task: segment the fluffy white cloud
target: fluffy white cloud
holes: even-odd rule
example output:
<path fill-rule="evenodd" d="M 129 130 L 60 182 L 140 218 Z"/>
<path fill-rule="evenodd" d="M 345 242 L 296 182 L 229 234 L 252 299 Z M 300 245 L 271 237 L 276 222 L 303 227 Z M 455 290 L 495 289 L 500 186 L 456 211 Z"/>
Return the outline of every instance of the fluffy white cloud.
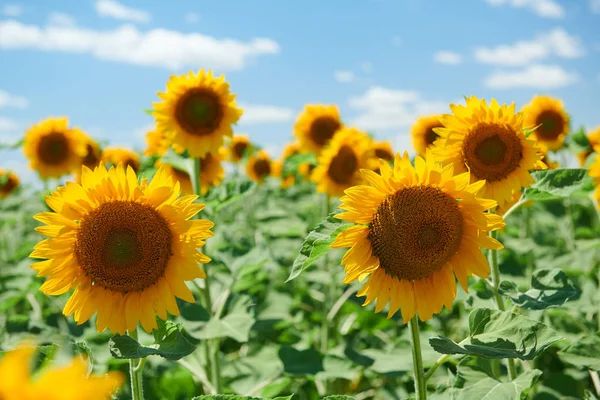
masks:
<path fill-rule="evenodd" d="M 196 13 L 190 12 L 185 15 L 185 20 L 187 23 L 194 24 L 198 22 L 200 18 L 200 16 Z"/>
<path fill-rule="evenodd" d="M 269 38 L 255 38 L 248 42 L 244 42 L 231 39 L 219 39 L 198 33 L 187 34 L 160 28 L 150 30 L 143 32 L 131 25 L 124 25 L 113 30 L 102 31 L 73 26 L 51 26 L 41 27 L 8 20 L 10 21 L 0 21 L 0 48 L 9 49 L 31 49 L 43 51 L 78 53 L 87 53 L 99 59 L 142 65 L 163 67 L 173 70 L 189 67 L 202 67 L 219 70 L 238 70 L 243 69 L 250 58 L 265 54 L 274 54 L 279 52 L 279 45 Z"/>
<path fill-rule="evenodd" d="M 551 65 L 532 65 L 523 69 L 515 71 L 500 70 L 493 73 L 485 80 L 485 85 L 490 88 L 497 89 L 524 88 L 530 88 L 547 90 L 561 88 L 575 83 L 579 81 L 579 76 L 575 73 L 566 71 L 559 66 Z"/>
<path fill-rule="evenodd" d="M 462 61 L 462 56 L 456 52 L 448 51 L 439 51 L 434 54 L 434 61 L 437 63 L 452 65 L 459 65 Z"/>
<path fill-rule="evenodd" d="M 251 125 L 255 124 L 278 123 L 288 122 L 292 120 L 294 113 L 293 109 L 275 106 L 251 104 L 240 104 L 240 106 L 244 111 L 239 121 L 239 125 Z"/>
<path fill-rule="evenodd" d="M 70 26 L 75 25 L 75 20 L 69 15 L 64 13 L 56 12 L 51 12 L 48 18 L 49 24 L 53 25 L 62 26 Z"/>
<path fill-rule="evenodd" d="M 355 74 L 351 71 L 343 70 L 339 70 L 334 72 L 334 79 L 339 82 L 346 83 L 351 82 L 355 80 Z"/>
<path fill-rule="evenodd" d="M 150 21 L 151 17 L 147 11 L 131 8 L 124 5 L 114 0 L 98 0 L 95 4 L 96 12 L 101 16 L 141 23 L 146 23 Z"/>
<path fill-rule="evenodd" d="M 554 0 L 484 0 L 489 4 L 493 6 L 499 6 L 508 5 L 517 8 L 527 8 L 540 17 L 549 18 L 563 18 L 565 15 L 565 11 L 563 7 Z"/>
<path fill-rule="evenodd" d="M 589 0 L 590 8 L 593 13 L 600 14 L 600 0 Z"/>
<path fill-rule="evenodd" d="M 16 17 L 20 16 L 23 12 L 23 7 L 19 5 L 15 4 L 4 4 L 0 9 L 0 14 L 1 14 L 8 17 Z"/>
<path fill-rule="evenodd" d="M 535 39 L 528 41 L 520 41 L 510 45 L 502 45 L 492 48 L 481 47 L 476 49 L 474 55 L 477 60 L 483 63 L 511 66 L 515 66 L 526 65 L 532 62 L 554 56 L 571 59 L 581 57 L 585 54 L 585 49 L 580 38 L 576 36 L 571 36 L 564 30 L 559 27 L 549 32 L 538 35 Z"/>
<path fill-rule="evenodd" d="M 24 97 L 11 94 L 5 91 L 0 89 L 0 108 L 17 108 L 22 109 L 28 107 L 29 101 Z"/>

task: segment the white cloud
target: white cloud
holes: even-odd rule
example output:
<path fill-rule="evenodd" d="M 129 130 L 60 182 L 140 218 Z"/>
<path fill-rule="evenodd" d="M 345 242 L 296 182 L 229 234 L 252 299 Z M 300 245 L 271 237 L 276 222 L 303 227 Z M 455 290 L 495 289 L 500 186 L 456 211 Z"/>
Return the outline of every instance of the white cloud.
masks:
<path fill-rule="evenodd" d="M 511 45 L 501 45 L 494 48 L 490 48 L 480 47 L 475 50 L 475 58 L 482 63 L 511 66 L 517 66 L 530 64 L 532 62 L 554 56 L 571 59 L 581 57 L 586 53 L 580 37 L 570 35 L 564 30 L 559 27 L 549 32 L 538 35 L 534 40 L 517 42 Z"/>
<path fill-rule="evenodd" d="M 351 71 L 343 70 L 339 70 L 334 72 L 334 79 L 339 82 L 346 83 L 351 82 L 355 80 L 355 74 Z"/>
<path fill-rule="evenodd" d="M 600 0 L 589 0 L 590 8 L 593 13 L 600 14 Z"/>
<path fill-rule="evenodd" d="M 185 15 L 185 20 L 187 23 L 194 24 L 198 22 L 200 18 L 200 16 L 196 13 L 190 12 Z"/>
<path fill-rule="evenodd" d="M 434 54 L 434 61 L 438 63 L 452 65 L 457 65 L 461 63 L 462 61 L 462 57 L 460 54 L 450 51 L 439 51 Z"/>
<path fill-rule="evenodd" d="M 75 25 L 75 20 L 69 15 L 64 13 L 56 12 L 51 12 L 48 19 L 49 23 L 49 24 L 59 26 L 71 26 Z"/>
<path fill-rule="evenodd" d="M 149 22 L 151 18 L 150 14 L 146 11 L 128 7 L 114 0 L 98 0 L 95 4 L 96 12 L 101 16 L 141 23 L 145 23 Z"/>
<path fill-rule="evenodd" d="M 500 70 L 493 73 L 485 80 L 485 85 L 490 88 L 497 89 L 522 88 L 529 88 L 549 90 L 564 87 L 575 83 L 579 81 L 579 76 L 575 73 L 566 71 L 559 66 L 553 65 L 531 65 L 521 70 L 515 71 Z"/>
<path fill-rule="evenodd" d="M 0 116 L 0 133 L 4 134 L 3 138 L 9 138 L 10 140 L 10 136 L 7 136 L 6 133 L 13 133 L 17 130 L 19 126 L 16 122 L 11 119 L 4 117 Z"/>
<path fill-rule="evenodd" d="M 549 18 L 563 18 L 565 15 L 565 11 L 563 7 L 554 0 L 485 0 L 489 5 L 496 6 L 508 5 L 517 8 L 527 8 L 540 17 Z"/>
<path fill-rule="evenodd" d="M 24 11 L 22 6 L 15 4 L 5 4 L 0 10 L 0 14 L 1 14 L 8 17 L 16 17 L 20 16 L 23 12 Z"/>
<path fill-rule="evenodd" d="M 238 124 L 245 125 L 288 122 L 292 120 L 294 113 L 293 109 L 275 106 L 251 104 L 240 104 L 240 106 L 244 111 Z"/>
<path fill-rule="evenodd" d="M 0 89 L 0 108 L 18 108 L 20 109 L 27 108 L 29 104 L 29 100 L 22 96 L 14 95 Z"/>
<path fill-rule="evenodd" d="M 401 46 L 403 42 L 402 37 L 400 36 L 394 36 L 392 39 L 392 44 L 395 46 Z"/>
<path fill-rule="evenodd" d="M 99 59 L 142 65 L 163 67 L 173 70 L 189 67 L 196 68 L 200 66 L 211 69 L 222 70 L 238 70 L 243 69 L 250 58 L 265 54 L 274 54 L 279 52 L 279 45 L 269 38 L 255 38 L 248 42 L 244 42 L 231 39 L 219 39 L 198 33 L 187 34 L 160 28 L 153 29 L 143 32 L 131 25 L 124 25 L 113 30 L 101 31 L 72 26 L 51 26 L 42 27 L 26 24 L 16 21 L 0 21 L 0 48 L 9 49 L 33 49 L 43 51 L 78 53 L 87 53 Z"/>

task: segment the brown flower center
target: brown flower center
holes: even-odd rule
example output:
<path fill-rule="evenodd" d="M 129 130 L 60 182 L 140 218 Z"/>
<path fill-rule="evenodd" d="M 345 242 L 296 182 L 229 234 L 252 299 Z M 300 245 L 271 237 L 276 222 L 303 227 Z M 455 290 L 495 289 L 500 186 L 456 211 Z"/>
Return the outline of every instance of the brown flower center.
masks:
<path fill-rule="evenodd" d="M 507 178 L 509 174 L 518 168 L 523 156 L 523 147 L 520 139 L 515 131 L 507 125 L 503 125 L 492 123 L 479 123 L 468 134 L 463 144 L 462 155 L 464 163 L 470 168 L 472 174 L 478 179 L 484 179 L 490 182 L 499 181 Z"/>
<path fill-rule="evenodd" d="M 393 160 L 394 156 L 388 149 L 384 148 L 376 148 L 375 151 L 375 156 L 378 158 L 383 159 L 389 161 Z"/>
<path fill-rule="evenodd" d="M 438 134 L 433 131 L 433 129 L 438 127 L 442 127 L 441 125 L 437 125 L 429 128 L 425 136 L 425 138 L 427 146 L 429 146 L 433 144 L 437 139 L 439 136 Z"/>
<path fill-rule="evenodd" d="M 341 123 L 336 119 L 332 117 L 326 116 L 317 118 L 313 121 L 310 127 L 310 137 L 312 141 L 320 147 L 325 146 L 332 138 L 335 132 L 341 127 Z"/>
<path fill-rule="evenodd" d="M 137 174 L 138 171 L 140 166 L 138 160 L 137 160 L 133 158 L 126 158 L 123 162 L 124 167 L 126 168 L 130 166 Z"/>
<path fill-rule="evenodd" d="M 175 108 L 175 117 L 179 125 L 189 134 L 199 136 L 204 136 L 212 134 L 218 128 L 223 117 L 223 111 L 217 95 L 212 91 L 205 89 L 190 89 L 178 101 Z"/>
<path fill-rule="evenodd" d="M 542 112 L 537 116 L 536 121 L 536 126 L 542 124 L 536 130 L 536 135 L 540 140 L 547 141 L 551 141 L 555 140 L 564 132 L 566 123 L 561 115 L 554 111 L 548 110 Z"/>
<path fill-rule="evenodd" d="M 402 189 L 385 199 L 378 208 L 371 223 L 368 238 L 371 243 L 373 254 L 380 259 L 380 266 L 388 275 L 411 281 L 426 277 L 438 270 L 454 256 L 460 247 L 464 226 L 462 214 L 455 199 L 437 188 L 426 186 L 418 186 Z"/>
<path fill-rule="evenodd" d="M 235 142 L 233 145 L 233 152 L 234 154 L 236 159 L 240 159 L 244 156 L 245 152 L 248 147 L 248 143 L 244 141 L 245 142 Z"/>
<path fill-rule="evenodd" d="M 114 291 L 126 292 L 142 290 L 154 284 L 163 276 L 172 253 L 171 245 L 172 233 L 166 220 L 154 208 L 129 201 L 114 201 L 102 205 L 85 216 L 80 223 L 75 248 L 75 255 L 82 268 L 95 284 Z"/>
<path fill-rule="evenodd" d="M 271 173 L 271 164 L 268 160 L 264 159 L 257 159 L 253 166 L 255 174 L 260 178 L 267 176 Z"/>
<path fill-rule="evenodd" d="M 92 169 L 99 165 L 99 164 L 101 160 L 100 153 L 99 149 L 98 149 L 90 144 L 87 144 L 87 153 L 85 157 L 83 159 L 82 163 L 89 168 Z"/>
<path fill-rule="evenodd" d="M 327 172 L 329 176 L 335 183 L 344 185 L 345 184 L 349 184 L 357 170 L 358 166 L 358 159 L 354 151 L 350 146 L 344 145 L 339 150 L 337 154 L 332 159 Z"/>
<path fill-rule="evenodd" d="M 5 179 L 7 179 L 2 183 L 0 183 L 0 193 L 7 194 L 11 193 L 18 185 L 18 180 L 13 177 L 13 176 L 9 174 Z M 3 180 L 4 177 L 0 176 L 0 181 L 4 181 Z"/>
<path fill-rule="evenodd" d="M 52 165 L 59 165 L 63 163 L 68 159 L 70 151 L 69 141 L 63 132 L 51 132 L 40 139 L 38 147 L 38 156 L 45 164 Z"/>

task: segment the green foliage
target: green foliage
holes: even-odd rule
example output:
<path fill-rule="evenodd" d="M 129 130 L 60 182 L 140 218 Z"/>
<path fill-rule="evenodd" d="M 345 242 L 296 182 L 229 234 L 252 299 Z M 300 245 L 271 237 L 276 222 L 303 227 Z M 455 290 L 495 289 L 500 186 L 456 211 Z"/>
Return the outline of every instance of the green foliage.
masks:
<path fill-rule="evenodd" d="M 591 179 L 588 175 L 587 169 L 557 169 L 553 170 L 536 171 L 532 173 L 535 183 L 529 188 L 524 189 L 522 200 L 547 200 L 568 197 L 583 187 Z"/>
<path fill-rule="evenodd" d="M 500 287 L 501 293 L 510 298 L 512 302 L 522 308 L 537 310 L 541 310 L 550 307 L 562 306 L 566 301 L 576 299 L 579 295 L 579 291 L 563 271 L 559 269 L 541 269 L 534 271 L 531 280 L 531 288 L 525 292 L 519 292 L 517 286 L 514 282 L 506 281 L 501 282 Z"/>

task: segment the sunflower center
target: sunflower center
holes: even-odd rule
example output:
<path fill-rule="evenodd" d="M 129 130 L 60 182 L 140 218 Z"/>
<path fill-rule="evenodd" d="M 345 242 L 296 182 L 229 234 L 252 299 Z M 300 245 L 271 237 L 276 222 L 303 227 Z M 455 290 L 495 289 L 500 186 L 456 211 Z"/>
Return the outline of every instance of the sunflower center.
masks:
<path fill-rule="evenodd" d="M 12 175 L 9 175 L 4 183 L 0 183 L 0 192 L 7 193 L 9 193 L 13 191 L 18 185 L 18 181 L 11 176 Z"/>
<path fill-rule="evenodd" d="M 523 147 L 520 139 L 514 130 L 507 126 L 493 123 L 478 123 L 471 131 L 466 138 L 463 146 L 463 150 L 462 154 L 464 163 L 468 166 L 475 177 L 492 182 L 502 180 L 508 177 L 510 173 L 517 169 L 523 157 Z"/>
<path fill-rule="evenodd" d="M 84 165 L 90 168 L 96 167 L 100 162 L 100 158 L 98 153 L 97 153 L 95 148 L 91 145 L 87 143 L 87 153 L 82 162 Z"/>
<path fill-rule="evenodd" d="M 75 249 L 75 255 L 82 268 L 95 284 L 114 291 L 126 292 L 142 290 L 154 284 L 163 276 L 172 253 L 172 234 L 167 222 L 154 208 L 130 201 L 114 201 L 102 205 L 92 211 L 80 222 Z"/>
<path fill-rule="evenodd" d="M 248 144 L 245 142 L 237 142 L 233 144 L 233 151 L 236 157 L 237 158 L 241 158 L 243 157 L 246 150 L 248 148 Z"/>
<path fill-rule="evenodd" d="M 341 126 L 340 122 L 336 119 L 329 117 L 319 117 L 314 120 L 311 125 L 310 130 L 310 136 L 313 142 L 322 147 L 326 145 L 330 141 L 334 134 Z"/>
<path fill-rule="evenodd" d="M 350 183 L 358 167 L 358 159 L 354 151 L 350 146 L 344 145 L 339 150 L 337 154 L 332 159 L 328 169 L 328 175 L 333 181 L 339 184 L 346 184 Z"/>
<path fill-rule="evenodd" d="M 44 136 L 40 139 L 38 151 L 39 157 L 45 164 L 56 165 L 63 163 L 68 158 L 69 152 L 69 142 L 63 133 L 59 132 L 53 132 Z"/>
<path fill-rule="evenodd" d="M 257 159 L 254 165 L 254 170 L 257 176 L 259 177 L 263 177 L 269 175 L 271 172 L 271 166 L 269 161 L 262 159 Z"/>
<path fill-rule="evenodd" d="M 428 146 L 433 144 L 439 136 L 438 134 L 433 131 L 433 127 L 426 132 L 425 138 L 427 145 Z"/>
<path fill-rule="evenodd" d="M 390 161 L 394 158 L 393 154 L 386 149 L 382 148 L 378 148 L 376 149 L 375 150 L 375 154 L 377 158 L 380 158 L 385 160 Z"/>
<path fill-rule="evenodd" d="M 179 124 L 184 130 L 190 134 L 198 136 L 204 136 L 212 134 L 218 127 L 222 118 L 222 111 L 219 100 L 216 94 L 206 89 L 193 89 L 185 93 L 177 103 L 175 109 L 175 116 Z"/>
<path fill-rule="evenodd" d="M 137 172 L 139 168 L 139 164 L 138 161 L 132 158 L 126 158 L 123 162 L 125 168 L 130 167 L 135 171 L 133 172 Z"/>
<path fill-rule="evenodd" d="M 564 130 L 564 121 L 561 115 L 553 111 L 542 111 L 538 116 L 536 120 L 536 125 L 542 124 L 536 129 L 536 135 L 539 139 L 551 141 L 552 140 L 556 140 Z"/>
<path fill-rule="evenodd" d="M 381 267 L 388 275 L 407 280 L 419 280 L 438 270 L 454 256 L 460 247 L 464 226 L 462 214 L 455 199 L 439 189 L 428 186 L 418 186 L 402 189 L 388 197 L 380 204 L 371 223 L 368 238 L 371 243 L 373 254 L 379 258 Z"/>

